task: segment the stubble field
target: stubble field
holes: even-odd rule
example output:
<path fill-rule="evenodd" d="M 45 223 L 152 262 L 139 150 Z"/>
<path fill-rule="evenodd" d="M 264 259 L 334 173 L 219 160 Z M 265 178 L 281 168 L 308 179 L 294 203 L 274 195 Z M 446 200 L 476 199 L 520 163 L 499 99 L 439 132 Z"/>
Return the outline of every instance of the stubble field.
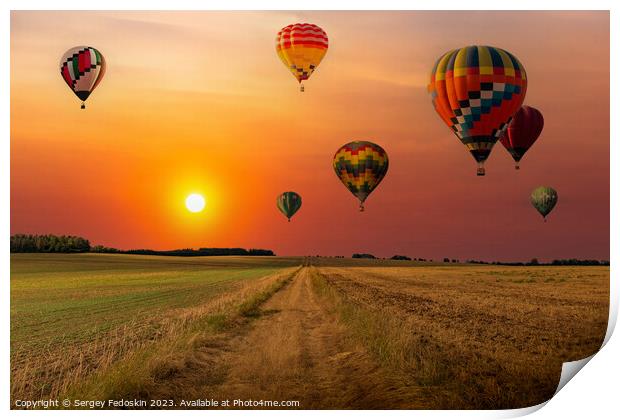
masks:
<path fill-rule="evenodd" d="M 598 350 L 606 331 L 609 296 L 609 267 L 518 267 L 316 258 L 224 257 L 160 257 L 86 254 L 78 255 L 14 254 L 11 259 L 11 399 L 62 398 L 88 399 L 129 398 L 174 400 L 172 408 L 182 408 L 181 401 L 207 398 L 248 400 L 299 401 L 295 408 L 513 408 L 534 405 L 551 397 L 559 379 L 562 362 L 586 357 Z"/>

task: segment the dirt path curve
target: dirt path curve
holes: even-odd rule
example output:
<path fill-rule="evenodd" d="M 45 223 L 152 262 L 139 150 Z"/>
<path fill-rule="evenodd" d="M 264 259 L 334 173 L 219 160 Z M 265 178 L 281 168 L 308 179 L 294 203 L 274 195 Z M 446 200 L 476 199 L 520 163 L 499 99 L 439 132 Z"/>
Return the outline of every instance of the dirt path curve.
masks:
<path fill-rule="evenodd" d="M 265 400 L 298 400 L 302 409 L 319 408 L 331 409 L 344 408 L 411 408 L 420 407 L 421 396 L 414 393 L 399 380 L 391 377 L 377 365 L 363 347 L 353 342 L 335 315 L 328 312 L 314 292 L 308 267 L 303 267 L 287 286 L 275 295 L 262 307 L 263 317 L 254 322 L 250 331 L 227 345 L 227 349 L 218 362 L 228 367 L 219 384 L 204 385 L 200 394 L 218 399 Z"/>

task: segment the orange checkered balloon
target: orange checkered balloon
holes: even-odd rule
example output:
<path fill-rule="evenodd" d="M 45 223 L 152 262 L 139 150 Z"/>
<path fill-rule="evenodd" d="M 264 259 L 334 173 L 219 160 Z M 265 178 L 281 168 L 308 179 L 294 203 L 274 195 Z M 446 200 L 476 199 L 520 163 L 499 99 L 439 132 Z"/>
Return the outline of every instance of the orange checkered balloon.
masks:
<path fill-rule="evenodd" d="M 448 52 L 441 56 L 432 70 L 428 89 L 431 94 L 433 103 L 438 114 L 468 149 L 478 163 L 478 175 L 485 175 L 484 164 L 497 140 L 501 138 L 512 118 L 522 105 L 526 92 L 527 82 L 525 69 L 515 56 L 502 49 L 485 46 L 470 46 Z"/>

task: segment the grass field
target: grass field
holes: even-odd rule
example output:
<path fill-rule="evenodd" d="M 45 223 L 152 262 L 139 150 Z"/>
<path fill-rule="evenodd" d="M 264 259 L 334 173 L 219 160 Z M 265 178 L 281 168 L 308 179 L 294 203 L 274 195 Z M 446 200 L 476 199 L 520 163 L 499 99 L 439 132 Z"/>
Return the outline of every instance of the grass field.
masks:
<path fill-rule="evenodd" d="M 299 259 L 232 257 L 194 258 L 91 254 L 64 255 L 42 254 L 14 254 L 11 258 L 11 336 L 12 390 L 21 396 L 37 398 L 57 395 L 69 385 L 80 380 L 94 370 L 110 365 L 126 354 L 161 336 L 164 326 L 170 329 L 172 324 L 187 317 L 187 310 L 197 309 L 227 295 L 244 290 L 260 279 L 272 275 L 283 268 L 298 265 Z"/>
<path fill-rule="evenodd" d="M 515 408 L 539 403 L 551 397 L 560 376 L 561 362 L 583 358 L 598 350 L 605 333 L 609 298 L 609 267 L 518 267 L 316 258 L 236 257 L 165 257 L 82 254 L 78 255 L 18 254 L 11 255 L 11 399 L 62 397 L 99 399 L 112 398 L 237 398 L 300 401 L 300 408 Z"/>

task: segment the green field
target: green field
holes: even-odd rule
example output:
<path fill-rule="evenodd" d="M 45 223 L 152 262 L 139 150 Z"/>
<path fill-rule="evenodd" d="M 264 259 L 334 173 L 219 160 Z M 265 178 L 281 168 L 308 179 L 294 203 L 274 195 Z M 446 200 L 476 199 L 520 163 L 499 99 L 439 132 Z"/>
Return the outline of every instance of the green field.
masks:
<path fill-rule="evenodd" d="M 197 257 L 193 258 L 92 254 L 12 254 L 11 259 L 11 356 L 13 375 L 13 389 L 28 390 L 28 394 L 43 396 L 58 390 L 53 382 L 54 376 L 75 367 L 62 358 L 75 353 L 83 357 L 96 358 L 105 346 L 105 342 L 129 335 L 131 340 L 138 342 L 153 338 L 158 334 L 162 323 L 183 315 L 181 310 L 207 304 L 215 298 L 243 288 L 248 284 L 288 267 L 299 265 L 301 260 L 272 257 Z M 42 379 L 41 386 L 31 390 L 31 381 Z"/>
<path fill-rule="evenodd" d="M 12 350 L 34 349 L 47 346 L 60 340 L 64 344 L 92 339 L 96 335 L 127 322 L 152 317 L 154 310 L 161 313 L 169 309 L 191 306 L 201 303 L 248 280 L 271 274 L 279 268 L 296 265 L 298 261 L 271 258 L 265 259 L 247 257 L 225 258 L 212 257 L 191 259 L 179 257 L 118 256 L 88 254 L 59 256 L 42 254 L 22 254 L 12 256 L 11 273 L 11 340 L 15 345 Z"/>

